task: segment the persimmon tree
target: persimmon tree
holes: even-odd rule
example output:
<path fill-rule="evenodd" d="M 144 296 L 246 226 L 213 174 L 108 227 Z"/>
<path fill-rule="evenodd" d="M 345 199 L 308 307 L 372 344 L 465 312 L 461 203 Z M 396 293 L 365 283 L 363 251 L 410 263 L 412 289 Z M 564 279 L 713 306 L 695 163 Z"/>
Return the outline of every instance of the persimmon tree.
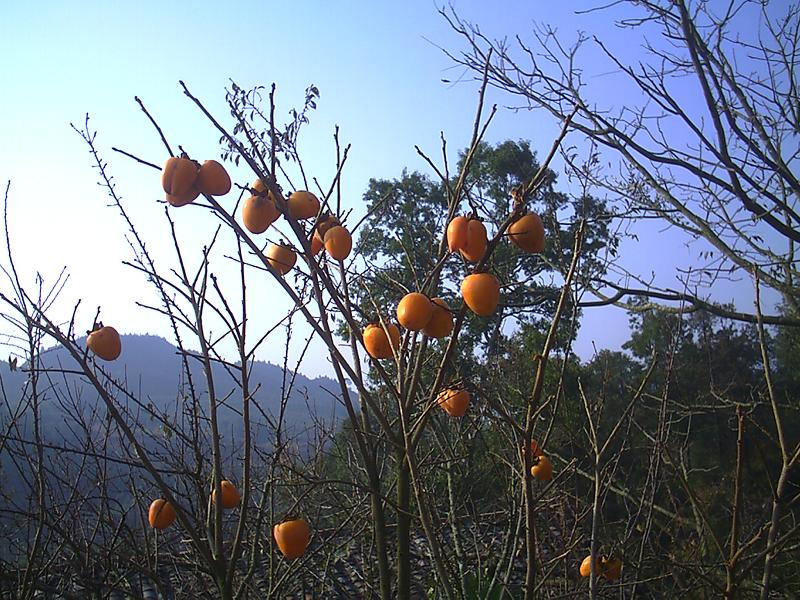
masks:
<path fill-rule="evenodd" d="M 104 533 L 78 539 L 58 524 L 85 522 L 74 514 L 91 496 L 79 486 L 69 487 L 71 513 L 45 493 L 56 470 L 44 464 L 45 440 L 35 433 L 33 443 L 40 456 L 29 464 L 39 480 L 27 517 L 37 524 L 30 560 L 19 576 L 21 597 L 32 596 L 49 566 L 63 554 L 63 547 L 83 538 L 83 564 L 125 556 L 138 576 L 163 587 L 169 584 L 158 574 L 167 564 L 185 577 L 187 568 L 197 574 L 185 587 L 194 593 L 226 598 L 270 595 L 308 585 L 306 564 L 319 559 L 329 570 L 337 563 L 336 544 L 357 542 L 363 532 L 371 542 L 377 573 L 368 583 L 369 593 L 383 598 L 411 596 L 410 525 L 413 519 L 423 533 L 434 577 L 429 581 L 441 597 L 456 598 L 467 594 L 463 551 L 456 571 L 431 477 L 429 435 L 441 403 L 455 416 L 466 409 L 452 366 L 463 324 L 492 312 L 499 299 L 477 283 L 466 298 L 473 310 L 456 298 L 438 313 L 448 324 L 441 350 L 431 355 L 428 335 L 416 332 L 430 317 L 411 316 L 401 340 L 388 358 L 368 358 L 362 333 L 371 317 L 351 290 L 363 283 L 366 265 L 359 254 L 350 255 L 350 237 L 358 228 L 342 193 L 340 176 L 349 154 L 336 143 L 336 174 L 325 187 L 307 176 L 296 146 L 298 132 L 315 102 L 316 90 L 309 87 L 305 105 L 285 127 L 276 124 L 274 86 L 267 97 L 234 86 L 228 95 L 230 126 L 225 126 L 182 84 L 184 93 L 208 121 L 223 143 L 223 157 L 244 173 L 231 172 L 240 196 L 226 195 L 217 163 L 208 183 L 190 148 L 179 146 L 140 100 L 136 99 L 164 146 L 161 156 L 136 156 L 124 149 L 119 152 L 136 161 L 166 195 L 163 212 L 175 249 L 174 266 L 166 269 L 147 252 L 148 228 L 132 223 L 87 122 L 77 130 L 87 144 L 102 182 L 126 224 L 134 258 L 129 264 L 154 286 L 158 304 L 143 306 L 164 315 L 184 363 L 184 380 L 172 415 L 153 406 L 84 347 L 79 331 L 100 329 L 98 312 L 87 318 L 77 305 L 66 323 L 56 322 L 49 314 L 61 282 L 48 294 L 30 297 L 24 279 L 16 274 L 9 242 L 8 291 L 1 296 L 7 318 L 18 328 L 20 343 L 34 344 L 20 353 L 33 388 L 30 396 L 36 426 L 41 339 L 53 340 L 67 351 L 73 366 L 57 368 L 58 377 L 89 387 L 100 401 L 87 417 L 72 415 L 81 432 L 67 454 L 76 464 L 69 477 L 104 479 L 111 458 L 132 470 L 126 479 L 127 502 L 110 505 L 111 489 L 101 495 Z M 255 411 L 264 411 L 250 382 L 252 362 L 261 345 L 300 317 L 327 348 L 338 389 L 336 394 L 348 413 L 357 475 L 344 481 L 326 481 L 317 470 L 320 448 L 295 453 L 283 429 L 284 409 L 290 398 L 291 376 L 285 382 L 280 413 L 265 416 L 272 443 L 266 450 L 254 444 Z M 493 253 L 508 243 L 506 233 L 549 177 L 547 167 L 560 142 L 557 138 L 542 165 L 522 177 L 503 206 L 493 210 L 493 221 L 471 263 L 447 273 L 450 286 L 470 277 L 499 286 L 496 276 L 487 273 Z M 483 213 L 482 200 L 471 198 L 470 178 L 488 121 L 481 96 L 472 139 L 453 180 L 444 178 L 443 226 L 466 204 Z M 544 370 L 558 324 L 567 307 L 586 230 L 585 219 L 566 236 L 568 260 L 562 264 L 548 339 L 539 357 L 532 406 L 538 402 Z M 522 452 L 519 465 L 517 514 L 525 516 L 528 533 L 521 545 L 528 557 L 526 595 L 533 595 L 537 544 L 532 532 L 536 503 L 529 470 L 538 457 Z M 264 332 L 251 330 L 249 284 L 264 277 L 290 300 L 291 309 Z M 425 305 L 442 284 L 449 243 L 441 226 L 433 264 L 406 285 Z M 132 586 L 108 564 L 82 579 L 83 588 L 109 594 Z M 269 539 L 273 526 L 301 514 L 312 525 L 313 541 L 286 541 L 283 531 L 307 531 L 307 527 L 274 527 L 284 559 Z M 182 237 L 183 220 L 200 212 L 210 237 L 202 248 L 189 247 Z M 530 446 L 536 412 L 530 408 L 515 427 L 514 448 Z M 222 413 L 233 409 L 243 424 L 241 439 L 227 440 L 222 436 Z M 386 448 L 397 469 L 394 502 L 383 476 Z M 385 303 L 375 304 L 375 325 L 387 331 L 394 319 Z M 155 528 L 145 535 L 131 523 L 132 513 Z M 224 342 L 235 347 L 235 360 L 226 359 L 219 349 Z M 222 255 L 233 257 L 233 271 L 216 266 Z M 102 449 L 95 452 L 92 445 L 101 422 Z M 313 210 L 295 209 L 299 197 L 304 205 L 312 198 Z M 151 418 L 162 425 L 154 433 L 147 424 Z M 311 588 L 328 589 L 322 580 L 314 579 Z M 96 459 L 88 472 L 83 464 L 86 456 Z M 389 539 L 390 517 L 397 529 L 393 540 Z M 233 382 L 233 392 L 224 394 L 225 382 Z"/>
<path fill-rule="evenodd" d="M 490 317 L 464 320 L 450 370 L 454 381 L 465 381 L 473 396 L 469 411 L 477 417 L 464 417 L 469 424 L 451 426 L 446 417 L 424 444 L 431 454 L 442 458 L 422 465 L 440 502 L 439 510 L 449 523 L 454 562 L 463 587 L 475 569 L 464 557 L 475 542 L 463 533 L 466 524 L 479 538 L 492 538 L 499 524 L 512 541 L 519 499 L 516 493 L 521 472 L 504 477 L 509 465 L 487 459 L 487 450 L 497 451 L 497 444 L 506 444 L 507 460 L 516 461 L 514 453 L 521 443 L 515 431 L 505 431 L 502 439 L 485 445 L 485 435 L 495 436 L 479 424 L 479 419 L 497 418 L 487 400 L 497 401 L 508 388 L 495 389 L 489 383 L 509 340 L 505 331 L 524 322 L 545 328 L 555 313 L 560 283 L 568 271 L 573 252 L 570 246 L 578 221 L 585 220 L 581 269 L 597 268 L 596 252 L 614 242 L 605 225 L 602 203 L 592 198 L 571 199 L 555 190 L 555 174 L 547 170 L 532 202 L 533 209 L 544 217 L 548 242 L 544 254 L 527 254 L 509 242 L 496 247 L 487 265 L 503 284 L 502 301 Z M 357 247 L 367 262 L 362 286 L 354 291 L 361 311 L 367 315 L 392 314 L 396 298 L 414 289 L 422 289 L 424 275 L 436 267 L 442 232 L 448 225 L 447 192 L 459 183 L 455 174 L 448 180 L 442 167 L 438 182 L 418 173 L 404 172 L 399 180 L 371 181 L 365 196 L 368 213 Z M 528 182 L 540 169 L 529 143 L 508 141 L 493 147 L 482 142 L 471 154 L 465 149 L 456 168 L 460 174 L 466 160 L 474 161 L 463 182 L 466 200 L 463 210 L 478 217 L 490 228 L 499 227 L 512 205 L 512 191 Z M 440 281 L 428 294 L 441 297 L 453 307 L 459 304 L 458 282 L 468 262 L 456 252 L 442 263 Z M 419 367 L 419 380 L 425 382 L 435 381 L 448 340 L 428 339 L 426 351 L 430 358 Z M 499 591 L 509 580 L 506 559 L 517 554 L 512 543 L 504 559 L 497 561 L 477 579 Z M 402 491 L 402 456 L 394 456 L 400 506 L 409 503 Z M 493 501 L 503 497 L 507 488 L 510 494 L 505 514 L 492 510 Z M 567 332 L 577 315 L 569 311 L 565 316 Z M 397 530 L 408 531 L 412 524 L 400 521 Z M 513 416 L 524 423 L 524 413 Z M 567 340 L 561 339 L 558 346 L 564 348 Z M 503 423 L 497 432 L 508 428 Z"/>

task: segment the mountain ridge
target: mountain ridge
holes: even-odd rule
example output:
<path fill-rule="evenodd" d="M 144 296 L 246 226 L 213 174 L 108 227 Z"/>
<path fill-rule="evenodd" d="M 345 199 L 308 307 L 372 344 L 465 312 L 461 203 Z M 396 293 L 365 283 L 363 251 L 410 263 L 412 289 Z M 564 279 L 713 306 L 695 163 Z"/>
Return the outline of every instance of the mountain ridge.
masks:
<path fill-rule="evenodd" d="M 325 376 L 310 378 L 299 372 L 289 371 L 266 361 L 253 361 L 250 368 L 249 385 L 255 423 L 264 424 L 268 416 L 276 417 L 281 411 L 282 392 L 289 392 L 283 411 L 287 431 L 303 431 L 321 421 L 333 428 L 346 413 L 340 402 L 327 390 L 336 390 L 339 384 Z M 152 334 L 121 334 L 122 354 L 115 362 L 97 361 L 98 366 L 108 375 L 118 381 L 128 382 L 126 387 L 138 401 L 152 404 L 161 412 L 177 414 L 181 400 L 188 392 L 187 379 L 179 349 L 163 337 Z M 99 396 L 84 377 L 68 373 L 80 368 L 65 348 L 56 346 L 45 350 L 40 355 L 40 367 L 48 378 L 48 388 L 43 397 L 44 417 L 59 417 L 50 409 L 49 402 L 69 394 L 71 385 L 84 401 L 89 393 L 92 400 L 99 402 Z M 230 367 L 218 362 L 211 362 L 216 397 L 221 400 L 219 414 L 221 424 L 237 438 L 243 428 L 239 414 L 241 404 L 241 386 L 235 377 L 239 371 L 227 372 Z M 25 364 L 12 371 L 8 362 L 0 364 L 0 378 L 7 401 L 5 405 L 13 407 L 28 377 Z M 192 381 L 201 406 L 208 407 L 205 373 L 201 361 L 189 359 L 189 364 Z M 77 341 L 84 346 L 85 337 Z"/>

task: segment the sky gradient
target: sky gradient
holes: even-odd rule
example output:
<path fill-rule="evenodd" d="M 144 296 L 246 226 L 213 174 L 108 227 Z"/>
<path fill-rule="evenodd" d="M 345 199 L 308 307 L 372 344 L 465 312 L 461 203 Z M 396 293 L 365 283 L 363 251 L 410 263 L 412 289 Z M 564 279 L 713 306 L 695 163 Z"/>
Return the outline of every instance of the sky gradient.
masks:
<path fill-rule="evenodd" d="M 12 253 L 29 286 L 37 270 L 50 282 L 64 266 L 71 276 L 57 307 L 63 319 L 81 299 L 81 315 L 88 328 L 96 306 L 102 306 L 103 320 L 126 333 L 170 334 L 163 318 L 136 305 L 154 302 L 143 276 L 121 263 L 132 258 L 125 227 L 97 180 L 88 149 L 69 124 L 83 125 L 86 113 L 119 192 L 157 260 L 169 265 L 173 255 L 157 202 L 161 195 L 158 174 L 110 150 L 113 145 L 160 165 L 166 157 L 162 144 L 133 99 L 138 95 L 156 117 L 173 145 L 181 144 L 197 158 L 218 158 L 218 135 L 180 90 L 180 79 L 221 119 L 227 116 L 223 94 L 231 80 L 243 87 L 278 84 L 279 117 L 302 101 L 304 88 L 313 83 L 321 90 L 319 105 L 301 139 L 300 149 L 306 168 L 325 185 L 334 174 L 333 130 L 338 124 L 343 142 L 353 146 L 343 180 L 347 203 L 358 211 L 369 177 L 398 178 L 403 168 L 431 173 L 413 147 L 417 145 L 434 158 L 440 157 L 440 133 L 447 137 L 451 163 L 470 138 L 478 90 L 470 75 L 455 67 L 441 48 L 457 52 L 464 46 L 431 2 L 230 2 L 116 3 L 110 2 L 3 3 L 0 9 L 0 116 L 0 182 L 11 181 L 8 210 Z M 528 34 L 534 22 L 546 22 L 558 28 L 568 43 L 580 29 L 615 42 L 612 21 L 573 12 L 568 3 L 453 1 L 461 18 L 478 23 L 489 38 Z M 642 226 L 639 243 L 627 242 L 622 251 L 640 272 L 654 271 L 664 284 L 675 286 L 674 264 L 691 260 L 697 251 L 653 225 Z M 542 113 L 515 112 L 504 108 L 510 99 L 491 92 L 489 100 L 502 108 L 485 138 L 491 143 L 512 139 L 529 139 L 542 157 L 548 150 L 559 125 Z M 622 309 L 608 308 L 586 316 L 576 349 L 586 359 L 594 348 L 616 348 L 627 339 L 627 316 Z M 183 240 L 199 247 L 210 237 L 214 224 L 201 222 L 203 211 L 189 210 L 175 217 Z M 618 73 L 588 59 L 587 73 L 599 93 L 623 103 Z M 716 299 L 737 302 L 747 310 L 753 293 L 745 283 L 719 285 Z M 272 285 L 262 290 L 270 306 L 283 306 Z M 306 374 L 328 373 L 326 364 L 304 364 Z M 259 353 L 260 359 L 280 362 L 280 348 Z M 252 178 L 244 168 L 230 171 L 239 184 Z"/>

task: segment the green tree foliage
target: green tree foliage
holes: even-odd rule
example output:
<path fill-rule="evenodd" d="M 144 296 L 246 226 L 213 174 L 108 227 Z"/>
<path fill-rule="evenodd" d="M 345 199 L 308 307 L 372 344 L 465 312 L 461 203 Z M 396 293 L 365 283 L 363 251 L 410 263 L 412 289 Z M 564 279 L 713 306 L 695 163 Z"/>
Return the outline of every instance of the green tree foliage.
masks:
<path fill-rule="evenodd" d="M 775 365 L 777 369 L 777 380 L 788 399 L 794 398 L 794 405 L 797 406 L 798 402 L 797 398 L 800 391 L 800 328 L 790 327 L 777 328 L 775 339 Z M 798 319 L 798 311 L 784 306 L 782 312 L 788 317 Z"/>
<path fill-rule="evenodd" d="M 501 304 L 496 314 L 488 319 L 468 319 L 461 340 L 464 347 L 478 346 L 490 357 L 495 356 L 507 339 L 508 319 L 516 323 L 546 322 L 553 313 L 558 282 L 571 257 L 575 216 L 586 218 L 588 223 L 582 268 L 597 273 L 603 271 L 601 255 L 605 250 L 615 252 L 618 239 L 609 232 L 604 202 L 589 196 L 573 199 L 556 190 L 556 174 L 550 171 L 532 202 L 531 209 L 544 219 L 547 241 L 544 254 L 526 254 L 510 243 L 501 243 L 493 253 L 490 268 L 504 286 Z M 358 248 L 373 267 L 361 290 L 355 290 L 364 315 L 373 317 L 378 307 L 384 316 L 393 318 L 396 304 L 407 291 L 421 290 L 426 277 L 436 267 L 435 260 L 447 226 L 447 187 L 455 185 L 454 181 L 436 182 L 424 174 L 404 172 L 397 180 L 371 180 L 364 196 L 369 215 L 359 237 Z M 535 175 L 540 167 L 528 141 L 509 141 L 494 146 L 480 143 L 465 183 L 469 205 L 462 212 L 476 214 L 492 233 L 509 214 L 512 190 Z M 459 286 L 470 266 L 455 253 L 443 264 L 441 282 L 426 291 L 432 296 L 442 296 L 454 307 L 461 305 Z M 466 158 L 461 154 L 459 168 Z"/>
<path fill-rule="evenodd" d="M 654 355 L 659 361 L 642 400 L 640 425 L 643 431 L 656 431 L 662 403 L 666 403 L 666 413 L 672 436 L 666 450 L 675 470 L 682 470 L 695 489 L 697 496 L 707 502 L 712 520 L 722 533 L 727 525 L 737 452 L 737 406 L 745 413 L 743 448 L 745 458 L 742 481 L 745 505 L 770 493 L 766 473 L 774 474 L 780 469 L 779 456 L 775 451 L 773 415 L 768 403 L 761 351 L 755 326 L 736 323 L 702 312 L 681 316 L 654 311 L 647 311 L 631 315 L 632 336 L 624 346 L 631 354 L 634 381 Z M 633 459 L 624 465 L 629 478 L 635 481 L 647 476 L 642 466 Z M 776 382 L 784 382 L 791 376 L 780 361 L 770 361 Z M 628 442 L 632 447 L 644 441 L 641 433 L 633 431 Z M 673 496 L 688 501 L 678 481 L 674 481 Z M 779 396 L 788 397 L 786 385 L 775 387 Z M 796 413 L 789 412 L 786 418 L 792 422 L 798 421 Z M 796 427 L 788 424 L 787 431 L 796 431 Z M 790 444 L 797 440 L 792 434 Z"/>

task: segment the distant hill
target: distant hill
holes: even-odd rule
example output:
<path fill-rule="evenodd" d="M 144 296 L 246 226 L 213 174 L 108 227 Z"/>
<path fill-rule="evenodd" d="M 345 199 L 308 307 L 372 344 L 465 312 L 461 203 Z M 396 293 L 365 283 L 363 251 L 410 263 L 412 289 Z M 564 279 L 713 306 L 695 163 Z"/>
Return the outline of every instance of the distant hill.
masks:
<path fill-rule="evenodd" d="M 112 505 L 119 515 L 135 524 L 139 514 L 131 486 L 134 481 L 144 491 L 153 483 L 141 468 L 131 468 L 128 461 L 139 462 L 128 441 L 117 431 L 103 443 L 106 414 L 105 404 L 65 349 L 58 346 L 41 354 L 39 386 L 41 435 L 45 444 L 43 452 L 49 503 L 67 502 L 78 489 L 83 502 L 98 501 L 95 477 L 100 464 L 106 471 L 104 494 L 114 499 Z M 121 358 L 111 363 L 97 362 L 113 379 L 124 382 L 132 397 L 116 392 L 115 401 L 130 422 L 136 421 L 136 440 L 144 445 L 157 468 L 170 470 L 176 458 L 189 468 L 195 464 L 192 452 L 182 453 L 183 441 L 174 434 L 176 429 L 188 433 L 192 403 L 187 398 L 186 377 L 177 348 L 162 338 L 149 335 L 123 335 Z M 336 429 L 346 412 L 336 397 L 337 385 L 329 378 L 310 379 L 265 362 L 255 362 L 250 371 L 252 442 L 259 452 L 268 451 L 275 440 L 274 425 L 278 420 L 283 392 L 293 379 L 283 413 L 282 438 L 303 454 L 308 454 L 311 442 L 319 443 L 315 425 L 322 423 L 327 430 Z M 17 510 L 26 510 L 35 493 L 34 463 L 35 453 L 32 412 L 29 401 L 27 364 L 12 371 L 6 360 L 0 363 L 0 530 L 14 526 Z M 241 418 L 242 396 L 238 383 L 222 364 L 213 364 L 216 398 L 226 400 L 218 412 L 223 474 L 236 480 L 240 477 L 244 426 Z M 206 380 L 200 360 L 192 360 L 191 372 L 199 404 L 201 431 L 200 453 L 204 459 L 203 474 L 210 474 L 211 430 L 207 417 L 208 399 Z M 0 543 L 0 561 L 20 559 Z M 151 415 L 152 411 L 164 417 L 168 425 Z M 98 455 L 110 458 L 108 463 L 97 459 Z M 166 477 L 175 485 L 177 477 Z"/>
<path fill-rule="evenodd" d="M 284 427 L 290 433 L 302 437 L 318 421 L 332 427 L 347 414 L 335 395 L 338 388 L 336 382 L 326 377 L 310 379 L 299 373 L 284 372 L 282 368 L 266 362 L 254 362 L 250 372 L 250 387 L 254 402 L 261 410 L 251 407 L 251 417 L 255 424 L 264 424 L 266 418 L 277 419 L 282 391 L 292 383 L 284 415 Z M 183 395 L 188 393 L 182 361 L 177 348 L 161 337 L 150 335 L 126 335 L 122 337 L 123 351 L 120 358 L 112 363 L 99 361 L 99 365 L 115 379 L 127 382 L 126 386 L 140 402 L 153 404 L 160 411 L 177 417 L 182 413 Z M 64 403 L 68 390 L 81 407 L 90 411 L 99 401 L 98 394 L 85 379 L 78 375 L 53 372 L 44 390 L 45 399 L 42 405 L 42 416 L 49 441 L 55 442 L 64 435 L 67 421 L 63 412 L 75 410 L 72 402 Z M 243 428 L 240 414 L 242 403 L 240 386 L 222 364 L 215 363 L 212 368 L 217 399 L 230 398 L 219 412 L 220 432 L 224 440 L 235 445 L 241 442 Z M 0 382 L 7 401 L 0 406 L 0 422 L 7 422 L 9 409 L 18 406 L 27 377 L 24 365 L 14 372 L 4 360 L 0 365 Z M 58 347 L 44 353 L 41 360 L 43 369 L 76 370 L 78 366 L 65 349 Z M 190 359 L 192 379 L 203 411 L 208 410 L 207 385 L 200 360 Z M 118 402 L 130 405 L 130 400 L 118 394 Z M 262 428 L 257 428 L 260 436 L 265 435 Z"/>

